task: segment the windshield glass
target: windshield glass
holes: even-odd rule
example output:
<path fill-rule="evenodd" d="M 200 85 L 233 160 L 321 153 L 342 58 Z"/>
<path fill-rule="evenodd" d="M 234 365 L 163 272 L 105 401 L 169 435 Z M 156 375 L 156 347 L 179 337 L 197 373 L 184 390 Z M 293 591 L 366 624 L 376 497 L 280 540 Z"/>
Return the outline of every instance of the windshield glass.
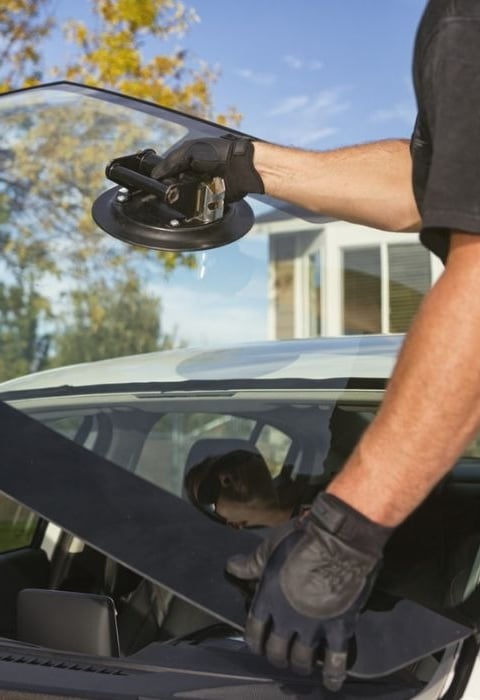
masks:
<path fill-rule="evenodd" d="M 352 334 L 403 332 L 436 273 L 435 263 L 411 234 L 399 234 L 393 243 L 382 234 L 339 222 L 299 218 L 293 207 L 274 208 L 267 198 L 249 199 L 257 220 L 249 234 L 232 245 L 203 252 L 183 254 L 157 252 L 124 244 L 101 231 L 92 221 L 91 206 L 100 193 L 113 185 L 104 176 L 106 165 L 114 158 L 150 147 L 163 154 L 182 138 L 223 133 L 222 128 L 143 103 L 89 89 L 60 85 L 3 96 L 0 102 L 2 145 L 0 152 L 0 243 L 1 247 L 0 328 L 4 350 L 0 363 L 0 380 L 50 367 L 171 347 Z"/>
<path fill-rule="evenodd" d="M 378 410 L 401 340 L 424 295 L 442 270 L 413 234 L 395 235 L 310 215 L 260 197 L 248 198 L 256 219 L 248 234 L 231 245 L 203 252 L 167 253 L 127 245 L 104 233 L 92 221 L 91 206 L 99 194 L 113 185 L 105 177 L 105 166 L 114 158 L 151 147 L 161 155 L 184 138 L 225 133 L 222 127 L 112 94 L 63 83 L 1 97 L 0 198 L 0 420 L 6 439 L 0 442 L 0 576 L 4 561 L 26 556 L 27 579 L 12 580 L 8 607 L 13 610 L 21 587 L 111 594 L 120 612 L 122 650 L 130 654 L 152 641 L 173 639 L 221 620 L 241 630 L 245 620 L 245 593 L 224 577 L 225 560 L 233 553 L 251 551 L 267 530 L 303 512 L 340 469 Z M 463 599 L 476 583 L 470 574 L 476 555 L 474 536 L 479 528 L 475 490 L 480 482 L 480 449 L 474 443 L 448 479 L 392 541 L 373 606 L 388 606 L 405 596 L 441 611 Z M 140 637 L 131 634 L 131 617 L 139 605 L 150 632 Z M 15 618 L 0 616 L 0 635 L 15 637 Z"/>

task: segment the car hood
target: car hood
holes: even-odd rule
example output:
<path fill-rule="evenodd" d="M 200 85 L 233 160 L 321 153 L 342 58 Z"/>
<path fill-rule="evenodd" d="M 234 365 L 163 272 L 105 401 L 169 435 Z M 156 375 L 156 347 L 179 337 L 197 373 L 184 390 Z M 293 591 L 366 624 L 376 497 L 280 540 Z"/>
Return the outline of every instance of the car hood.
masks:
<path fill-rule="evenodd" d="M 106 390 L 111 387 L 193 381 L 203 381 L 260 380 L 264 379 L 281 380 L 287 379 L 305 381 L 345 379 L 375 379 L 380 384 L 389 378 L 404 336 L 376 336 L 372 335 L 267 342 L 203 349 L 191 348 L 122 357 L 48 370 L 17 378 L 0 384 L 0 397 L 18 392 L 33 392 L 40 390 L 54 394 L 56 389 L 69 387 L 73 394 L 82 388 L 93 390 L 97 387 Z"/>

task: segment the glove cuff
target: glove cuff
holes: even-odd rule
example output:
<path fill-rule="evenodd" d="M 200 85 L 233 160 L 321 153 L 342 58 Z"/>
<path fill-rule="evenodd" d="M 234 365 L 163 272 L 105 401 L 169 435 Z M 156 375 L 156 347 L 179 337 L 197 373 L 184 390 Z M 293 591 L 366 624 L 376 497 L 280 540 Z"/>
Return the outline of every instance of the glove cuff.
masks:
<path fill-rule="evenodd" d="M 254 166 L 254 146 L 251 139 L 234 137 L 229 135 L 223 138 L 231 139 L 232 143 L 230 154 L 230 161 L 232 168 L 231 175 L 226 177 L 227 193 L 227 201 L 235 201 L 244 197 L 250 193 L 264 194 L 265 190 L 263 181 L 260 175 Z"/>
<path fill-rule="evenodd" d="M 383 549 L 392 533 L 394 528 L 385 527 L 371 520 L 342 500 L 330 493 L 321 492 L 314 501 L 310 513 L 310 517 L 314 524 L 333 534 L 352 547 L 380 559 L 382 555 Z"/>

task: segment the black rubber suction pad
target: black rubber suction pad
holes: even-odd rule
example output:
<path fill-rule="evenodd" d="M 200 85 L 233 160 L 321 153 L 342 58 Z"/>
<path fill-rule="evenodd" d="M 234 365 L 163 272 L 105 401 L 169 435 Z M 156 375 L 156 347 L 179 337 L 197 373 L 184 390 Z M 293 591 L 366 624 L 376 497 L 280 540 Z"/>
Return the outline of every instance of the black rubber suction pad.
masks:
<path fill-rule="evenodd" d="M 178 212 L 160 200 L 154 195 L 142 192 L 130 194 L 120 187 L 115 187 L 99 195 L 92 206 L 92 215 L 96 223 L 107 233 L 127 243 L 159 250 L 178 252 L 204 250 L 226 245 L 244 236 L 254 224 L 254 215 L 250 206 L 243 200 L 225 206 L 223 217 L 211 223 L 202 224 L 198 220 L 188 222 L 180 217 Z"/>

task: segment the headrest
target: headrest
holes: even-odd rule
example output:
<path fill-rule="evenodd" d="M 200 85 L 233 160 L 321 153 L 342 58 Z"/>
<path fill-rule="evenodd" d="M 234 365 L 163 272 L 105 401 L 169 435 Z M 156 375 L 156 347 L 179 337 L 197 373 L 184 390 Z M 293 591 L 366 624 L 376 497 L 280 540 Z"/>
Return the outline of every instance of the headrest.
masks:
<path fill-rule="evenodd" d="M 238 438 L 205 438 L 199 440 L 192 445 L 188 454 L 185 467 L 185 475 L 189 472 L 192 467 L 201 462 L 208 457 L 213 457 L 220 456 L 238 450 L 245 450 L 257 455 L 261 456 L 261 454 L 255 446 L 247 440 Z"/>
<path fill-rule="evenodd" d="M 208 504 L 206 512 L 203 506 L 212 502 L 215 500 L 215 493 L 210 493 L 212 485 L 207 477 L 212 465 L 205 464 L 205 472 L 203 476 L 199 475 L 201 480 L 197 483 L 202 483 L 203 496 L 197 491 L 197 487 L 194 482 L 190 483 L 188 489 L 185 485 L 185 480 L 192 469 L 209 458 L 214 458 L 221 457 L 230 453 L 241 451 L 246 451 L 263 459 L 262 455 L 256 447 L 248 441 L 240 438 L 205 438 L 199 440 L 192 445 L 187 457 L 184 474 L 184 481 L 182 489 L 183 497 L 211 516 Z M 216 478 L 213 483 L 217 483 Z"/>

